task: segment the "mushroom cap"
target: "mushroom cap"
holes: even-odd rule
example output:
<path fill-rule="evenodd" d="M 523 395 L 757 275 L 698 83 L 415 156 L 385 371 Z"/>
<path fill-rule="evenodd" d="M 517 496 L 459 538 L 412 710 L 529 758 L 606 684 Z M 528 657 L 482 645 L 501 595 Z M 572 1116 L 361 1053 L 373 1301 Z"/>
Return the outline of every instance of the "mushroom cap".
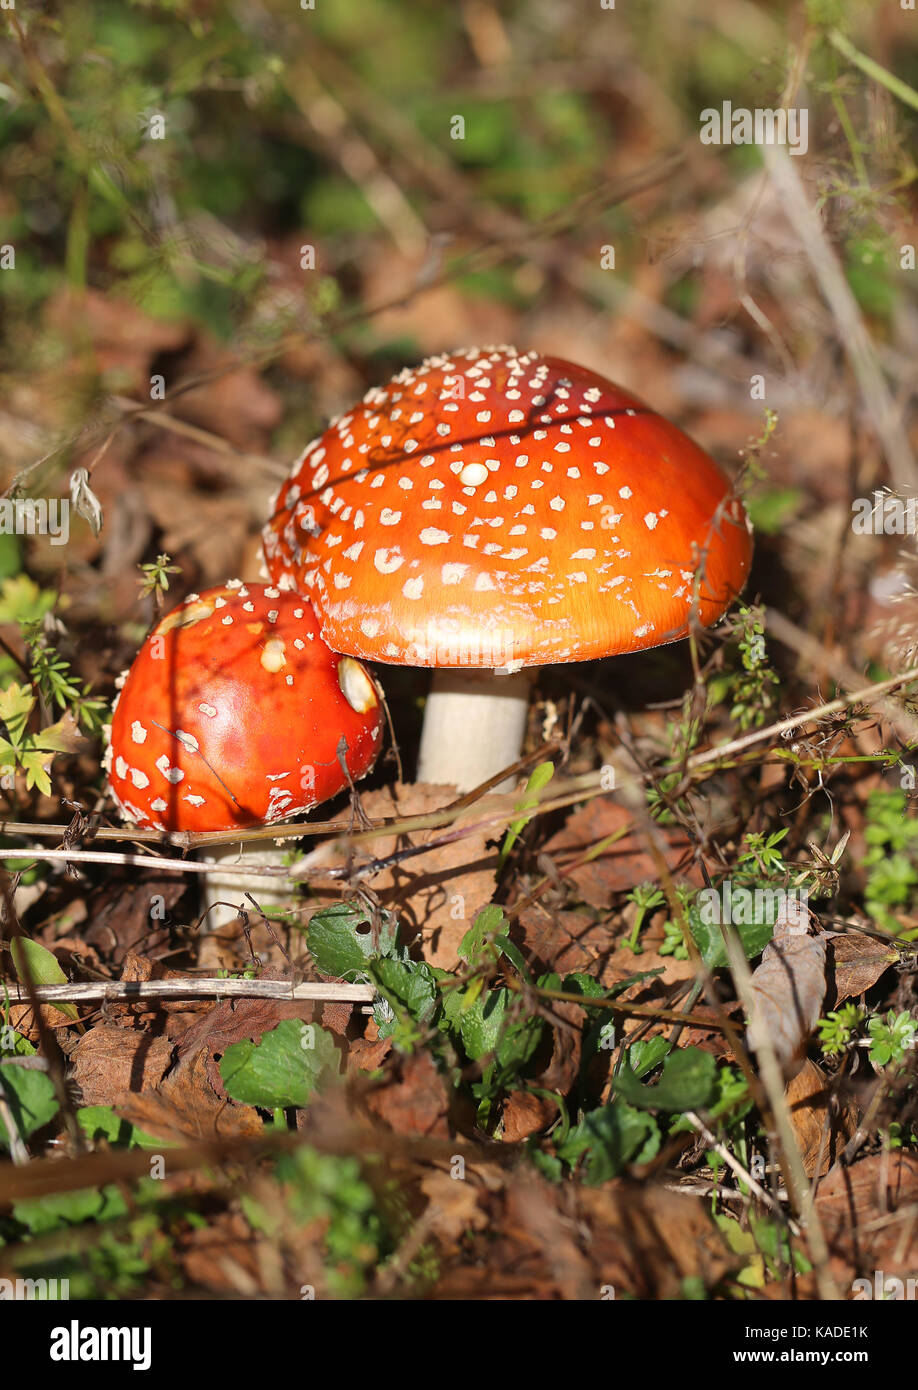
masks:
<path fill-rule="evenodd" d="M 383 710 L 376 686 L 359 662 L 331 651 L 322 640 L 311 604 L 294 594 L 236 580 L 189 598 L 164 618 L 148 636 L 126 678 L 115 704 L 106 755 L 110 789 L 123 815 L 140 827 L 164 830 L 215 831 L 278 821 L 298 814 L 338 793 L 347 784 L 336 751 L 342 734 L 347 740 L 347 765 L 353 780 L 363 776 L 374 763 L 382 744 Z"/>
<path fill-rule="evenodd" d="M 262 535 L 269 574 L 276 584 L 308 593 L 320 617 L 322 636 L 339 650 L 380 662 L 435 666 L 511 667 L 592 659 L 652 647 L 687 636 L 693 611 L 704 626 L 717 620 L 741 590 L 751 563 L 750 523 L 726 476 L 703 450 L 646 404 L 593 372 L 559 359 L 499 346 L 433 357 L 373 390 L 308 446 L 276 498 L 274 516 Z"/>

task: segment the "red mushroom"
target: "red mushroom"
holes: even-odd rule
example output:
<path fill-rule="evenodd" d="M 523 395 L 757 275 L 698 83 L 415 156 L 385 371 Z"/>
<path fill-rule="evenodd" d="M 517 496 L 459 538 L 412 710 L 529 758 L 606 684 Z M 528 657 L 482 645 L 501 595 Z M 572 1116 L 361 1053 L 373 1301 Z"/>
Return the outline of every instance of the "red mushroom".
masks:
<path fill-rule="evenodd" d="M 715 462 L 676 427 L 636 398 L 594 373 L 561 360 L 501 347 L 434 357 L 377 388 L 309 445 L 279 493 L 263 542 L 272 581 L 312 597 L 324 637 L 337 649 L 375 661 L 437 667 L 422 740 L 420 777 L 470 787 L 518 757 L 529 688 L 524 676 L 496 678 L 490 673 L 637 651 L 684 638 L 694 617 L 707 626 L 721 616 L 745 583 L 751 559 L 750 529 L 743 507 Z"/>
<path fill-rule="evenodd" d="M 236 580 L 187 599 L 152 630 L 127 675 L 114 708 L 106 758 L 111 792 L 124 816 L 139 827 L 173 831 L 221 831 L 290 819 L 340 792 L 348 783 L 338 752 L 341 739 L 345 741 L 344 759 L 351 779 L 358 780 L 372 767 L 382 744 L 383 712 L 378 690 L 360 662 L 331 651 L 321 639 L 312 607 L 294 594 Z"/>
<path fill-rule="evenodd" d="M 293 594 L 232 580 L 228 585 L 192 596 L 162 620 L 147 639 L 128 674 L 113 711 L 108 758 L 110 789 L 123 814 L 137 825 L 165 830 L 219 831 L 288 819 L 337 794 L 347 783 L 336 749 L 342 736 L 346 739 L 346 767 L 355 781 L 374 764 L 382 742 L 382 709 L 375 685 L 359 662 L 331 651 L 321 639 L 312 607 Z"/>

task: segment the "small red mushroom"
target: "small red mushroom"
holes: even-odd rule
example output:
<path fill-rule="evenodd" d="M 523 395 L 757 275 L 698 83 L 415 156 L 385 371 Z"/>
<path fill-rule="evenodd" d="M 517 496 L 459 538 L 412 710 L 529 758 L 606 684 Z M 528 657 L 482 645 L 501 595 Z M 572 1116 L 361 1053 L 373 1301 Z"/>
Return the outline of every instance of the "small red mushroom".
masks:
<path fill-rule="evenodd" d="M 190 598 L 161 620 L 145 641 L 124 682 L 113 713 L 107 762 L 111 792 L 124 816 L 139 827 L 173 831 L 220 831 L 289 819 L 340 792 L 348 784 L 337 753 L 342 735 L 346 742 L 345 760 L 352 779 L 357 780 L 372 767 L 382 744 L 383 713 L 378 690 L 364 668 L 353 658 L 336 654 L 322 641 L 312 606 L 294 594 L 237 580 Z"/>
<path fill-rule="evenodd" d="M 337 649 L 373 661 L 439 667 L 424 724 L 421 779 L 472 786 L 517 758 L 525 721 L 527 682 L 483 674 L 639 651 L 686 637 L 693 618 L 707 626 L 719 619 L 744 585 L 751 561 L 751 531 L 742 505 L 716 463 L 675 426 L 630 394 L 591 371 L 555 358 L 498 347 L 433 357 L 375 389 L 310 444 L 280 491 L 263 541 L 269 574 L 277 586 L 309 594 L 320 618 L 322 636 Z"/>

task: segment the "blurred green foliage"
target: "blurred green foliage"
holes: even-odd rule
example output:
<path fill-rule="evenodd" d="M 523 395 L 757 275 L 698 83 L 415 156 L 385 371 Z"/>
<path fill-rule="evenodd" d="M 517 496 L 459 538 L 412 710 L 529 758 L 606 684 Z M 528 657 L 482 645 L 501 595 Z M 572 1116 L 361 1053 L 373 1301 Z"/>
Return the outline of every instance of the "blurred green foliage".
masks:
<path fill-rule="evenodd" d="M 35 310 L 62 286 L 90 284 L 125 296 L 153 315 L 201 323 L 227 341 L 245 335 L 269 346 L 289 326 L 309 329 L 343 312 L 366 354 L 386 349 L 360 319 L 364 273 L 403 233 L 444 239 L 446 264 L 489 240 L 498 218 L 509 216 L 528 224 L 559 217 L 572 253 L 596 264 L 599 246 L 614 234 L 618 274 L 627 281 L 647 257 L 639 207 L 597 205 L 581 223 L 576 201 L 613 184 L 628 148 L 647 158 L 697 139 L 700 112 L 729 98 L 736 106 L 776 105 L 787 78 L 789 4 L 708 7 L 698 0 L 669 9 L 662 36 L 658 6 L 636 4 L 615 12 L 561 2 L 443 7 L 428 0 L 351 0 L 304 10 L 286 0 L 251 0 L 242 7 L 213 0 L 80 0 L 21 10 L 0 35 L 0 60 L 11 78 L 0 86 L 0 149 L 5 175 L 0 201 L 0 243 L 16 247 L 16 274 L 0 274 L 6 346 L 16 345 L 17 361 L 52 350 L 36 330 Z M 858 125 L 868 85 L 818 34 L 832 25 L 855 34 L 870 10 L 859 0 L 816 0 L 807 7 L 815 33 L 808 60 L 817 89 L 809 94 L 814 138 L 833 132 L 839 194 L 859 184 L 830 106 L 838 83 Z M 895 267 L 881 231 L 854 204 L 846 263 L 853 289 L 868 313 L 886 316 L 894 297 Z M 515 276 L 526 249 L 509 243 L 493 265 L 452 268 L 462 292 L 504 302 L 520 312 L 548 289 L 543 275 Z M 281 303 L 272 261 L 311 241 L 317 246 L 317 270 Z M 734 145 L 720 155 L 735 177 L 759 165 L 760 150 Z M 693 276 L 670 288 L 674 308 L 691 315 L 698 296 Z M 907 183 L 912 157 L 892 142 L 893 173 Z M 903 54 L 906 78 L 916 54 Z"/>

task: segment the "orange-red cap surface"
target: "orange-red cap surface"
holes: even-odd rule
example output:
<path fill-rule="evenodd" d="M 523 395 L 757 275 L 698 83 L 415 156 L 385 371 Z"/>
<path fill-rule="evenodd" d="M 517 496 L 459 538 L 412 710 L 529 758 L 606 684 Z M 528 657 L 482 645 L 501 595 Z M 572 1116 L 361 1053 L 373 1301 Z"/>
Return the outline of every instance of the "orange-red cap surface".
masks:
<path fill-rule="evenodd" d="M 590 659 L 652 647 L 687 635 L 692 607 L 704 625 L 716 621 L 743 587 L 751 561 L 751 539 L 744 510 L 715 462 L 676 427 L 606 379 L 566 361 L 501 347 L 434 357 L 371 392 L 308 447 L 278 496 L 263 542 L 272 581 L 309 595 L 319 615 L 323 638 L 339 650 L 382 662 L 435 666 L 514 666 Z"/>
<path fill-rule="evenodd" d="M 355 781 L 372 766 L 382 744 L 383 711 L 376 687 L 358 662 L 331 651 L 319 637 L 318 623 L 308 601 L 273 588 L 235 581 L 193 597 L 162 619 L 145 642 L 127 676 L 114 708 L 107 758 L 111 791 L 124 816 L 141 827 L 194 831 L 222 830 L 287 819 L 337 794 L 347 784 L 336 750 L 342 734 L 347 739 L 347 767 Z"/>

